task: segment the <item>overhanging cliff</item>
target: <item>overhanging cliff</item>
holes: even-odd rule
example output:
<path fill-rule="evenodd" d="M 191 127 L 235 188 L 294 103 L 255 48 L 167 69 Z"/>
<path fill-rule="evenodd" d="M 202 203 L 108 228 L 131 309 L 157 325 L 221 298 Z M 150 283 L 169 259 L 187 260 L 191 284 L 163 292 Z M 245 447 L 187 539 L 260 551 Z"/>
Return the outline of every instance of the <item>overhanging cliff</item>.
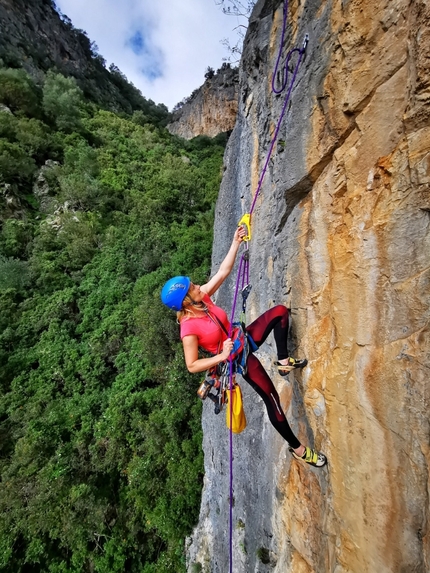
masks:
<path fill-rule="evenodd" d="M 429 498 L 429 433 L 430 167 L 430 74 L 428 69 L 430 9 L 425 0 L 335 0 L 322 3 L 313 0 L 291 2 L 285 50 L 301 43 L 308 32 L 310 40 L 253 217 L 253 237 L 250 248 L 252 294 L 249 303 L 248 322 L 273 304 L 284 303 L 293 310 L 292 354 L 308 357 L 309 363 L 303 372 L 282 380 L 271 365 L 275 356 L 273 339 L 258 354 L 275 382 L 292 427 L 302 441 L 322 449 L 330 459 L 326 469 L 317 470 L 291 460 L 285 444 L 270 425 L 260 398 L 243 382 L 248 428 L 234 439 L 234 472 L 233 573 L 273 571 L 277 573 L 390 573 L 430 571 Z M 216 210 L 213 269 L 221 262 L 238 220 L 249 208 L 284 99 L 271 93 L 270 84 L 280 38 L 283 4 L 278 0 L 259 0 L 251 17 L 240 68 L 238 117 L 225 154 L 225 173 Z M 229 479 L 228 438 L 224 416 L 214 416 L 212 404 L 206 403 L 203 420 L 206 476 L 199 523 L 188 546 L 188 571 L 228 572 Z M 234 274 L 219 294 L 217 302 L 229 310 L 233 298 Z"/>

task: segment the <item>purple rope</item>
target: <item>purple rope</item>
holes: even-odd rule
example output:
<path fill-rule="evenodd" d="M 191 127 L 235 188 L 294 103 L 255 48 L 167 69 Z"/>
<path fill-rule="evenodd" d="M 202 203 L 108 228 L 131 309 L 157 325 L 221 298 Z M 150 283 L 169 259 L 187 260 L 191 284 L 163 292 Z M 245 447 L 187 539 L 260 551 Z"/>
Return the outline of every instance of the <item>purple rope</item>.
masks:
<path fill-rule="evenodd" d="M 242 274 L 242 278 L 241 287 L 242 291 L 249 282 L 249 261 L 248 259 L 244 259 L 244 268 Z"/>
<path fill-rule="evenodd" d="M 229 388 L 230 392 L 229 407 L 229 418 L 230 422 L 229 443 L 230 471 L 229 496 L 230 496 L 229 503 L 230 516 L 229 519 L 229 537 L 230 541 L 229 546 L 229 567 L 230 573 L 234 570 L 232 569 L 233 563 L 232 559 L 233 557 L 232 545 L 233 535 L 233 433 L 232 428 L 233 406 L 232 389 L 233 391 L 233 364 L 231 356 L 229 358 Z M 231 337 L 232 333 L 234 314 L 237 303 L 239 288 L 239 278 L 245 263 L 246 267 L 245 255 L 243 253 L 239 262 L 238 277 L 236 284 L 233 304 L 233 309 L 229 329 L 229 337 Z"/>
<path fill-rule="evenodd" d="M 261 189 L 262 185 L 269 162 L 280 128 L 295 81 L 297 73 L 301 63 L 302 58 L 306 49 L 307 39 L 305 41 L 301 49 L 295 48 L 289 51 L 287 55 L 285 67 L 286 72 L 284 81 L 279 90 L 276 90 L 275 85 L 275 78 L 281 55 L 286 25 L 288 10 L 288 0 L 285 0 L 284 9 L 283 26 L 280 47 L 272 78 L 272 90 L 275 94 L 279 94 L 286 88 L 288 80 L 288 64 L 294 52 L 299 52 L 299 57 L 295 67 L 292 79 L 287 93 L 284 102 L 269 149 L 265 162 L 257 187 L 249 213 L 252 214 L 259 194 Z"/>
<path fill-rule="evenodd" d="M 242 269 L 245 269 L 246 263 L 245 258 L 245 254 L 246 253 L 242 254 L 239 264 L 238 275 L 237 281 L 236 279 L 235 291 L 232 308 L 232 313 L 230 318 L 229 337 L 231 337 L 232 331 L 232 324 L 234 320 L 234 316 L 237 303 L 241 273 L 242 273 Z M 244 265 L 245 262 L 245 267 Z"/>
<path fill-rule="evenodd" d="M 288 0 L 285 0 L 284 4 L 283 21 L 283 25 L 279 51 L 272 78 L 272 90 L 274 94 L 279 94 L 286 88 L 288 80 L 288 64 L 294 52 L 298 52 L 299 56 L 287 94 L 282 108 L 265 162 L 252 203 L 250 213 L 251 215 L 255 207 L 256 201 L 261 189 L 263 181 L 269 162 L 280 128 L 282 122 L 301 61 L 306 48 L 307 37 L 301 49 L 295 48 L 288 52 L 285 65 L 285 79 L 278 91 L 275 87 L 275 78 L 281 57 L 288 13 Z M 230 393 L 229 408 L 230 430 L 229 435 L 230 471 L 230 487 L 229 491 L 230 499 L 229 548 L 229 572 L 233 573 L 233 434 L 232 429 L 233 407 L 232 391 L 233 389 L 233 366 L 232 359 L 230 356 L 229 361 L 229 387 Z M 240 282 L 242 282 L 242 290 L 249 282 L 249 261 L 243 253 L 240 259 L 230 320 L 229 337 L 232 335 L 232 326 L 234 319 L 236 308 Z"/>
<path fill-rule="evenodd" d="M 276 76 L 279 64 L 281 59 L 282 53 L 282 48 L 284 43 L 284 39 L 286 28 L 286 23 L 288 12 L 288 0 L 285 0 L 284 4 L 283 17 L 283 24 L 280 43 L 280 48 L 278 52 L 277 60 L 275 65 L 272 77 L 272 90 L 275 94 L 279 94 L 285 89 L 287 81 L 288 73 L 288 67 L 286 71 L 286 76 L 284 81 L 280 89 L 278 91 L 275 87 Z M 289 62 L 287 60 L 286 64 Z"/>

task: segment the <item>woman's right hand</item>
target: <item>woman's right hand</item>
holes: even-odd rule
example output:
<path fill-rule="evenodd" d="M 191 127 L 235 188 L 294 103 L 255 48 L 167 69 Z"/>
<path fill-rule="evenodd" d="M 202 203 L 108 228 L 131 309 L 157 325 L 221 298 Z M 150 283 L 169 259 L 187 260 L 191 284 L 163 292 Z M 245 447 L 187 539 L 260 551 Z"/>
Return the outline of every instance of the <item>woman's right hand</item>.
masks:
<path fill-rule="evenodd" d="M 243 237 L 247 235 L 247 231 L 246 227 L 242 225 L 242 226 L 237 227 L 237 228 L 234 234 L 233 241 L 238 243 L 241 244 L 243 240 Z"/>
<path fill-rule="evenodd" d="M 223 346 L 223 350 L 221 354 L 220 355 L 222 361 L 223 361 L 227 360 L 233 348 L 233 342 L 231 338 L 228 338 L 224 341 Z"/>

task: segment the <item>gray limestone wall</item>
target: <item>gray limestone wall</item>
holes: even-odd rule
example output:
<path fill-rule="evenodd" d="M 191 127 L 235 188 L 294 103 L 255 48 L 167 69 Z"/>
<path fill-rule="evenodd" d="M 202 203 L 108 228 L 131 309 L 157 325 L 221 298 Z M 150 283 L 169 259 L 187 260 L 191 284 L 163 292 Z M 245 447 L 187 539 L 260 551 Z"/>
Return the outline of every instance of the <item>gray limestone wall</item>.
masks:
<path fill-rule="evenodd" d="M 430 185 L 429 73 L 420 54 L 430 46 L 430 37 L 425 31 L 430 19 L 426 2 L 367 0 L 291 1 L 284 52 L 301 45 L 307 33 L 309 42 L 254 212 L 250 253 L 252 293 L 248 305 L 248 323 L 272 305 L 283 303 L 292 309 L 291 354 L 308 357 L 309 367 L 283 380 L 274 370 L 275 344 L 271 336 L 257 354 L 274 381 L 291 426 L 302 441 L 327 453 L 329 466 L 320 471 L 291 460 L 285 443 L 270 425 L 263 403 L 243 380 L 248 428 L 234 439 L 233 573 L 267 572 L 290 573 L 387 573 L 430 570 L 428 522 L 428 470 L 430 458 L 428 415 L 430 356 L 429 317 L 430 285 Z M 225 154 L 224 175 L 216 208 L 213 265 L 214 272 L 227 251 L 237 222 L 249 209 L 284 100 L 271 93 L 271 76 L 281 36 L 282 1 L 258 0 L 251 17 L 241 62 L 238 117 Z M 205 403 L 202 423 L 204 431 L 205 479 L 199 523 L 187 544 L 188 571 L 228 572 L 229 482 L 228 434 L 224 414 L 214 416 L 212 404 Z M 216 302 L 230 312 L 236 277 L 235 270 L 216 295 Z"/>
<path fill-rule="evenodd" d="M 307 3 L 306 16 L 296 34 L 300 48 L 306 32 L 310 35 L 310 48 L 304 58 L 278 138 L 256 208 L 252 228 L 254 237 L 250 245 L 250 262 L 252 291 L 248 303 L 248 323 L 268 307 L 281 303 L 291 306 L 291 285 L 286 281 L 285 268 L 288 260 L 291 270 L 297 265 L 297 221 L 300 216 L 300 201 L 312 187 L 303 149 L 310 126 L 306 124 L 316 93 L 321 92 L 322 74 L 317 75 L 314 70 L 324 70 L 327 65 L 327 50 L 319 46 L 315 54 L 315 40 L 327 27 L 329 7 L 318 20 L 313 21 L 319 2 Z M 269 66 L 274 64 L 274 54 L 279 45 L 281 20 L 277 27 L 276 46 L 269 45 L 275 7 L 279 9 L 279 2 L 259 1 L 256 6 L 250 21 L 240 72 L 239 114 L 225 154 L 225 171 L 217 204 L 212 269 L 216 270 L 227 251 L 235 228 L 243 213 L 249 211 L 259 175 L 269 150 L 273 130 L 283 106 L 285 94 L 276 97 L 270 90 L 271 74 Z M 258 556 L 260 549 L 269 549 L 272 556 L 281 549 L 272 525 L 277 496 L 283 496 L 276 487 L 286 468 L 279 461 L 287 458 L 286 444 L 271 426 L 262 401 L 246 383 L 242 381 L 248 428 L 241 434 L 234 437 L 234 571 L 270 571 L 274 563 L 264 564 Z M 205 403 L 203 418 L 205 463 L 205 479 L 200 520 L 190 551 L 189 563 L 200 562 L 212 573 L 228 572 L 229 484 L 229 435 L 225 425 L 225 412 L 215 417 L 212 403 Z M 298 381 L 291 374 L 288 383 L 295 398 L 288 409 L 288 418 L 294 431 L 306 423 Z M 216 295 L 216 303 L 230 311 L 233 298 L 237 268 Z M 276 358 L 274 341 L 271 336 L 257 355 L 273 377 L 278 378 L 271 364 Z M 293 323 L 290 344 L 292 352 L 297 345 L 297 326 Z M 292 35 L 288 29 L 284 50 L 284 57 L 291 45 Z M 293 309 L 293 320 L 301 310 Z"/>

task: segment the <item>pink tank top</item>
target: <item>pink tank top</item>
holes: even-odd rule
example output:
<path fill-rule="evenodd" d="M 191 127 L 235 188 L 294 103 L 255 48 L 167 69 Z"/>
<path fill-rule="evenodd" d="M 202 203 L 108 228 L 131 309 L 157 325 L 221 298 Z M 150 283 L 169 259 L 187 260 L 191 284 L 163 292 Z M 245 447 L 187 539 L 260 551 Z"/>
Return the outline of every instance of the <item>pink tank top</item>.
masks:
<path fill-rule="evenodd" d="M 213 354 L 216 354 L 222 350 L 222 343 L 227 339 L 227 335 L 217 321 L 215 316 L 219 319 L 224 326 L 226 331 L 229 332 L 230 323 L 224 310 L 213 303 L 206 293 L 202 299 L 208 308 L 212 318 L 207 315 L 195 318 L 188 318 L 180 322 L 180 335 L 181 339 L 188 335 L 196 335 L 198 340 L 198 345 Z"/>

